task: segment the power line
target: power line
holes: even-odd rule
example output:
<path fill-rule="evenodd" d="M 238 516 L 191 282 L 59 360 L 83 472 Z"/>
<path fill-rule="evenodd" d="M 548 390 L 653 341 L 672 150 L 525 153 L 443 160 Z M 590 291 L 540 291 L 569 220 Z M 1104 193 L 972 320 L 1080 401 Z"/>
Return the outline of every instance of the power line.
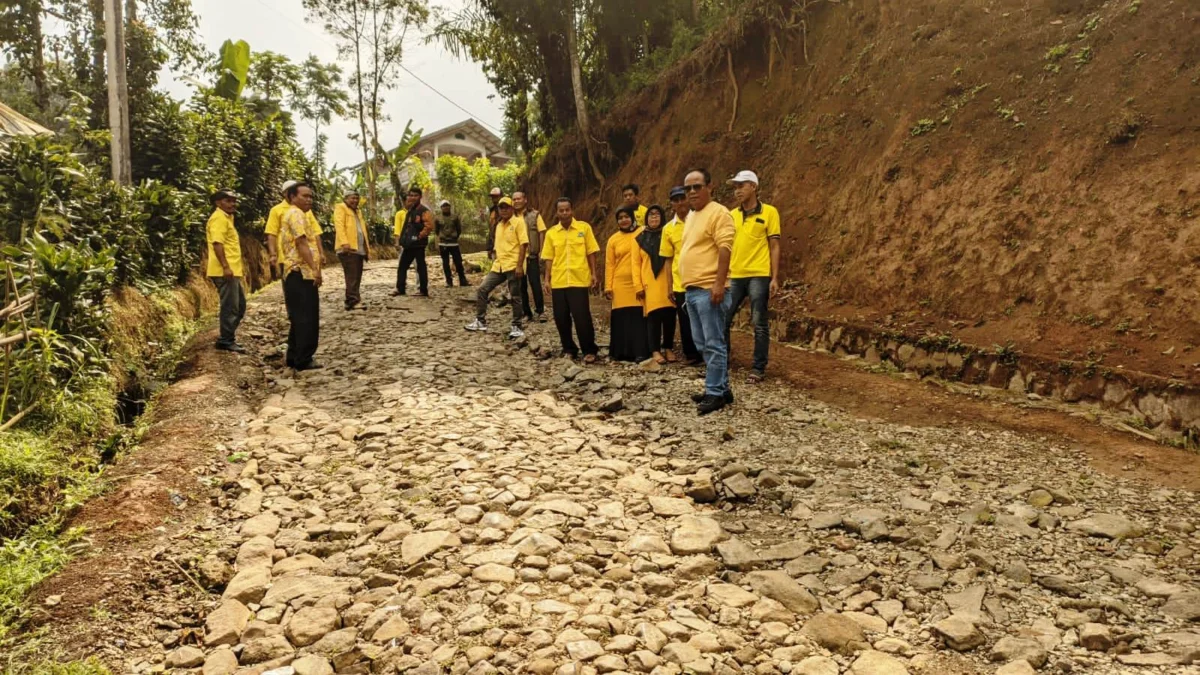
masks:
<path fill-rule="evenodd" d="M 501 136 L 505 135 L 504 131 L 484 121 L 482 117 L 473 113 L 427 82 L 410 69 L 399 62 L 398 67 L 428 89 L 479 123 Z M 297 26 L 336 50 L 338 49 L 337 45 L 329 41 L 327 34 L 314 32 L 306 23 L 298 22 L 290 16 L 277 8 L 267 4 L 264 0 L 253 0 L 263 7 L 277 14 L 290 23 Z"/>

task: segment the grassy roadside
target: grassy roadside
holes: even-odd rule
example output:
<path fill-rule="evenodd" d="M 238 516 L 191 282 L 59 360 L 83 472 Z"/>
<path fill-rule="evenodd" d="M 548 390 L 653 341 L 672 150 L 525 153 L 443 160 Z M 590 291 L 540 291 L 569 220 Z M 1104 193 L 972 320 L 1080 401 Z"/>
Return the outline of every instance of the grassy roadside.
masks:
<path fill-rule="evenodd" d="M 144 432 L 156 391 L 166 384 L 178 364 L 183 347 L 198 328 L 203 314 L 214 307 L 214 293 L 202 278 L 193 278 L 186 286 L 146 293 L 128 287 L 114 293 L 108 308 L 110 319 L 106 345 L 107 369 L 93 372 L 73 383 L 72 389 L 47 401 L 14 430 L 0 432 L 0 654 L 8 655 L 8 662 L 0 661 L 0 673 L 104 673 L 98 662 L 32 665 L 18 663 L 20 648 L 32 636 L 15 634 L 28 617 L 27 597 L 30 591 L 84 549 L 82 529 L 68 527 L 71 516 L 82 503 L 107 489 L 104 468 L 118 456 L 134 448 Z M 128 420 L 131 411 L 142 415 Z"/>

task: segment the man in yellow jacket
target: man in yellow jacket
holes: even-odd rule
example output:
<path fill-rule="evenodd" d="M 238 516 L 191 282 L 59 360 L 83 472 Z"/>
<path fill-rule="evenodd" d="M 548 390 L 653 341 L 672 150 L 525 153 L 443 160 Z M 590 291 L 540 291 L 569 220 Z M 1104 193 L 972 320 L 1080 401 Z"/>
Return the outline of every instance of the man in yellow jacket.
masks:
<path fill-rule="evenodd" d="M 369 257 L 369 243 L 366 228 L 359 210 L 360 195 L 354 190 L 345 195 L 342 202 L 336 205 L 333 216 L 333 222 L 335 230 L 335 250 L 344 270 L 345 282 L 345 309 L 348 311 L 361 306 L 360 289 L 364 263 Z"/>

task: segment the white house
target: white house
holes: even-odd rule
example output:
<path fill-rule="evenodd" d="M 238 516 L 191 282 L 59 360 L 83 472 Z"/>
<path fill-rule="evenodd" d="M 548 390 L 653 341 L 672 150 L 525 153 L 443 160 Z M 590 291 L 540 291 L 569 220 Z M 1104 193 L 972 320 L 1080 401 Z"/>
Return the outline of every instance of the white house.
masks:
<path fill-rule="evenodd" d="M 443 155 L 455 155 L 472 162 L 481 157 L 487 158 L 493 166 L 502 167 L 512 159 L 504 152 L 501 138 L 473 119 L 469 118 L 433 132 L 423 134 L 422 139 L 414 149 L 414 154 L 421 162 L 435 184 L 437 180 L 435 164 L 438 158 Z M 407 167 L 401 171 L 401 182 L 407 184 L 411 176 Z"/>

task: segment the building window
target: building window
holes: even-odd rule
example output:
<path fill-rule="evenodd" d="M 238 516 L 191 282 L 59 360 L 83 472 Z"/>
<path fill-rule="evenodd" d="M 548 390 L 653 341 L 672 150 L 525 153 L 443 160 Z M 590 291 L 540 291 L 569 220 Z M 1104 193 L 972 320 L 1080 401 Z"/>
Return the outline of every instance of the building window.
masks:
<path fill-rule="evenodd" d="M 458 132 L 454 134 L 454 137 L 459 140 L 466 140 L 465 134 L 462 133 L 462 132 Z"/>

